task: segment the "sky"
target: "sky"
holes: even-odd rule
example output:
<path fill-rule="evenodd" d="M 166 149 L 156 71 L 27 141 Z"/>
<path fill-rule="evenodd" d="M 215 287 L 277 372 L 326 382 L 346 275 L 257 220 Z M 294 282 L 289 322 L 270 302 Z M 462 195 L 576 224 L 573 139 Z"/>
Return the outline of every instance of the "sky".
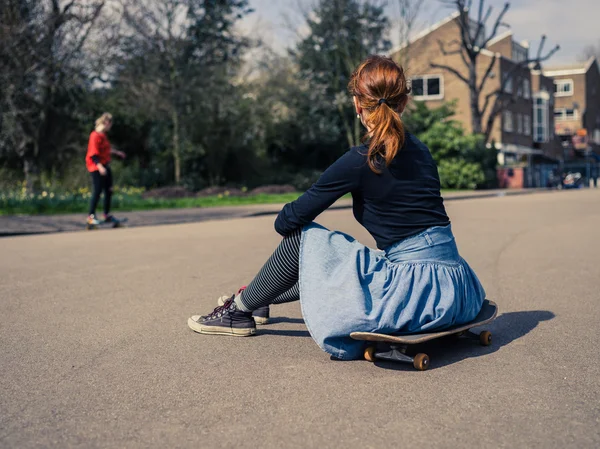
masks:
<path fill-rule="evenodd" d="M 561 48 L 546 64 L 550 66 L 554 64 L 564 64 L 578 61 L 584 48 L 589 45 L 600 45 L 600 0 L 515 0 L 510 2 L 511 6 L 503 21 L 510 25 L 516 41 L 528 40 L 533 51 L 537 50 L 542 33 L 547 35 L 546 49 L 550 49 L 558 43 Z M 311 4 L 316 0 L 249 0 L 251 7 L 256 11 L 244 20 L 243 27 L 247 32 L 263 37 L 266 43 L 276 50 L 281 51 L 293 43 L 302 31 L 302 19 L 301 8 Z M 455 11 L 436 0 L 424 0 L 415 32 L 430 26 Z M 493 21 L 504 5 L 504 0 L 487 0 L 486 4 L 495 8 L 488 23 L 491 27 Z M 396 0 L 388 0 L 388 11 L 391 22 L 397 9 Z M 500 32 L 507 31 L 503 27 Z"/>

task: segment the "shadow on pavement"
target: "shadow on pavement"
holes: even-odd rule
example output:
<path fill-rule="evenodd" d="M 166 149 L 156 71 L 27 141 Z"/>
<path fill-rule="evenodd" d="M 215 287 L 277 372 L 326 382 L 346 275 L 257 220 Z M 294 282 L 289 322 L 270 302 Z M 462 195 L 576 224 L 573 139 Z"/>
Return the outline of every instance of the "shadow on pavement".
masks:
<path fill-rule="evenodd" d="M 305 330 L 286 330 L 266 329 L 262 327 L 257 330 L 256 336 L 266 335 L 287 336 L 296 337 L 310 337 L 309 331 Z"/>
<path fill-rule="evenodd" d="M 470 358 L 484 356 L 494 353 L 503 347 L 524 336 L 534 329 L 541 322 L 553 319 L 555 315 L 552 311 L 537 310 L 533 311 L 510 312 L 499 315 L 493 322 L 478 328 L 473 328 L 473 332 L 477 333 L 481 330 L 488 330 L 492 332 L 493 339 L 491 346 L 483 347 L 476 342 L 465 339 L 453 340 L 444 338 L 430 341 L 420 345 L 415 345 L 409 353 L 413 354 L 423 352 L 429 355 L 431 360 L 430 371 L 439 368 Z M 378 361 L 374 364 L 383 368 L 397 370 L 415 370 L 410 364 L 382 361 Z"/>
<path fill-rule="evenodd" d="M 304 320 L 301 318 L 278 317 L 270 317 L 269 322 L 269 324 L 285 323 L 304 324 Z"/>

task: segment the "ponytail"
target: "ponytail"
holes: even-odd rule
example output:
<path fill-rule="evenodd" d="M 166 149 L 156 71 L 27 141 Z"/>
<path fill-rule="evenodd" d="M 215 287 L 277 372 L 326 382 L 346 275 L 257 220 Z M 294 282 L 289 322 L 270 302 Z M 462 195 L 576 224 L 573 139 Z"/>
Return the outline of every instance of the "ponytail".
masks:
<path fill-rule="evenodd" d="M 369 122 L 372 126 L 370 134 L 369 148 L 367 156 L 369 168 L 376 173 L 381 173 L 381 169 L 378 167 L 378 163 L 382 158 L 385 162 L 385 166 L 388 167 L 399 151 L 404 145 L 405 141 L 405 133 L 403 123 L 399 114 L 388 106 L 387 102 L 382 102 L 369 117 Z"/>
<path fill-rule="evenodd" d="M 379 56 L 371 56 L 360 65 L 352 75 L 348 86 L 349 90 L 365 113 L 363 117 L 369 131 L 365 138 L 369 140 L 368 158 L 368 165 L 374 173 L 381 173 L 381 160 L 385 163 L 386 168 L 405 144 L 405 131 L 400 115 L 406 105 L 410 91 L 404 74 L 404 70 L 390 58 Z"/>

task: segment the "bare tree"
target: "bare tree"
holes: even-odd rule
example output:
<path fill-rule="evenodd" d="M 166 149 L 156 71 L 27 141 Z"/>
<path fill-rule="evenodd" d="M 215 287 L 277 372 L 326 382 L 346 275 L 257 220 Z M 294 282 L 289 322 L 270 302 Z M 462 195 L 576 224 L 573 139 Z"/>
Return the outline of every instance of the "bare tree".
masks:
<path fill-rule="evenodd" d="M 502 95 L 507 85 L 511 81 L 518 70 L 531 64 L 538 66 L 552 56 L 560 48 L 557 44 L 553 49 L 543 54 L 546 36 L 542 36 L 538 49 L 534 56 L 521 61 L 514 61 L 511 69 L 504 75 L 499 88 L 483 96 L 483 92 L 487 82 L 490 78 L 498 58 L 495 53 L 491 56 L 482 77 L 478 78 L 477 73 L 481 55 L 485 50 L 489 42 L 497 36 L 500 28 L 509 26 L 502 21 L 510 7 L 510 3 L 505 3 L 501 11 L 493 22 L 490 32 L 486 35 L 486 25 L 494 11 L 492 6 L 486 7 L 486 0 L 479 0 L 476 18 L 470 17 L 472 0 L 441 0 L 441 2 L 456 8 L 458 15 L 457 21 L 460 28 L 460 40 L 448 43 L 449 48 L 445 48 L 445 42 L 437 42 L 443 55 L 459 55 L 467 71 L 466 76 L 456 68 L 445 64 L 430 63 L 430 67 L 447 70 L 468 86 L 470 94 L 470 104 L 473 133 L 483 133 L 487 140 L 491 133 L 494 121 L 497 116 L 511 99 Z"/>
<path fill-rule="evenodd" d="M 411 64 L 409 58 L 410 54 L 408 50 L 410 39 L 419 15 L 426 1 L 427 0 L 397 0 L 396 5 L 398 9 L 398 21 L 397 25 L 398 29 L 398 46 L 405 50 L 399 53 L 399 62 L 403 67 L 407 67 Z"/>
<path fill-rule="evenodd" d="M 144 67 L 137 67 L 142 70 L 125 71 L 120 74 L 120 82 L 126 84 L 129 92 L 137 100 L 138 106 L 142 105 L 156 114 L 165 114 L 171 122 L 172 131 L 171 138 L 175 181 L 178 185 L 181 180 L 181 127 L 180 120 L 182 103 L 181 96 L 183 82 L 180 61 L 183 46 L 187 38 L 189 24 L 188 13 L 190 8 L 186 0 L 169 0 L 162 2 L 151 0 L 123 0 L 124 21 L 126 25 L 125 38 L 134 46 L 126 45 L 124 59 L 129 59 L 131 51 L 139 53 L 145 61 Z"/>
<path fill-rule="evenodd" d="M 28 190 L 32 190 L 40 164 L 46 153 L 59 151 L 74 140 L 64 135 L 57 135 L 57 124 L 72 115 L 72 95 L 87 82 L 87 69 L 83 63 L 83 49 L 104 6 L 105 1 L 89 1 L 83 4 L 74 0 L 65 1 L 57 0 L 46 1 L 36 0 L 0 0 L 0 39 L 3 44 L 0 49 L 0 151 L 13 153 L 21 160 Z M 69 133 L 68 127 L 63 134 Z"/>

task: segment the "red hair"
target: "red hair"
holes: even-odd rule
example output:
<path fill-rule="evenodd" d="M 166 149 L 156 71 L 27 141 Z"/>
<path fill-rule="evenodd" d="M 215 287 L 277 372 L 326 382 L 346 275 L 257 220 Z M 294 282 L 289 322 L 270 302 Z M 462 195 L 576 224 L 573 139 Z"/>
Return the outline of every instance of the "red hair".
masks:
<path fill-rule="evenodd" d="M 364 118 L 370 130 L 366 137 L 370 137 L 368 156 L 369 168 L 379 174 L 382 170 L 376 165 L 382 157 L 387 167 L 405 143 L 405 131 L 400 115 L 400 108 L 405 106 L 410 92 L 403 68 L 389 58 L 381 56 L 370 56 L 358 67 L 352 75 L 348 87 L 350 93 L 357 99 L 359 106 L 367 112 Z"/>

